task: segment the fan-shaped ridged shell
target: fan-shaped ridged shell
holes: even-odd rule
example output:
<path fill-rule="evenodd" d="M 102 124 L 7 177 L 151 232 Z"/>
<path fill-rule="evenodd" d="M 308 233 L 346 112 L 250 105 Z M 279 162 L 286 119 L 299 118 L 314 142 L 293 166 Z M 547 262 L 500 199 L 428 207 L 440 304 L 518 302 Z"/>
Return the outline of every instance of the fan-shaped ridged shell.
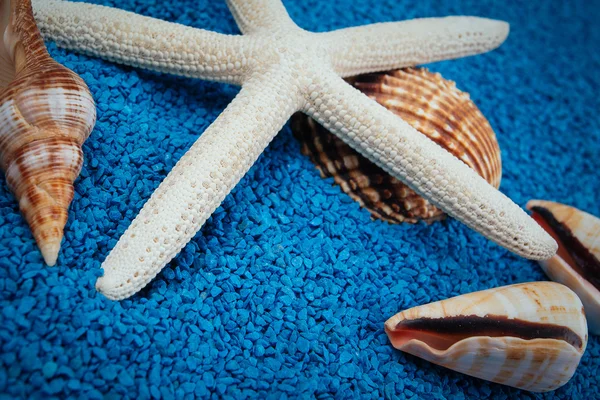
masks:
<path fill-rule="evenodd" d="M 0 28 L 4 39 L 0 46 L 0 166 L 5 171 L 7 183 L 19 202 L 20 209 L 28 223 L 47 264 L 55 264 L 74 191 L 73 184 L 81 169 L 83 158 L 81 147 L 93 128 L 96 114 L 94 102 L 86 84 L 77 74 L 53 60 L 48 54 L 34 20 L 30 2 L 26 0 L 0 0 Z"/>
<path fill-rule="evenodd" d="M 419 131 L 459 158 L 497 188 L 501 179 L 501 163 L 500 152 L 495 135 L 489 123 L 467 94 L 457 89 L 454 82 L 446 80 L 438 73 L 432 73 L 424 68 L 408 68 L 386 72 L 362 75 L 348 79 L 349 83 L 397 115 Z M 308 155 L 323 177 L 333 177 L 343 190 L 364 207 L 375 217 L 394 223 L 401 222 L 415 223 L 420 220 L 429 222 L 443 218 L 443 212 L 422 198 L 407 186 L 371 162 L 310 118 L 302 114 L 295 114 L 292 119 L 292 130 L 301 143 L 303 154 Z"/>
<path fill-rule="evenodd" d="M 385 329 L 393 346 L 398 349 L 459 372 L 483 379 L 531 391 L 542 392 L 553 390 L 567 383 L 573 375 L 586 348 L 588 339 L 586 320 L 582 304 L 576 294 L 564 285 L 552 282 L 535 282 L 502 287 L 468 294 L 410 309 L 395 315 L 385 323 Z"/>
<path fill-rule="evenodd" d="M 534 219 L 539 222 L 542 227 L 552 235 L 559 245 L 558 254 L 547 260 L 540 261 L 541 267 L 551 279 L 567 286 L 577 293 L 585 308 L 590 332 L 600 335 L 600 219 L 577 208 L 554 202 L 538 200 L 530 200 L 526 207 L 533 212 Z"/>

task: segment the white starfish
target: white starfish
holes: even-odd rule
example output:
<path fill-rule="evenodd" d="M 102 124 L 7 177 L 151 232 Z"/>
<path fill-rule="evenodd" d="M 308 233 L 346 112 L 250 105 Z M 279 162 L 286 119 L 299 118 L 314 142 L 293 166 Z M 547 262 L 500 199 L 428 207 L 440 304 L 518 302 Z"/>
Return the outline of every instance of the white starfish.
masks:
<path fill-rule="evenodd" d="M 302 110 L 392 175 L 405 182 L 416 191 L 452 216 L 499 244 L 525 257 L 536 259 L 550 258 L 556 251 L 555 241 L 518 206 L 487 183 L 464 164 L 394 115 L 347 84 L 342 77 L 380 70 L 386 70 L 481 53 L 498 47 L 508 35 L 508 25 L 504 22 L 472 17 L 448 17 L 375 24 L 323 33 L 308 32 L 295 25 L 279 0 L 227 0 L 228 5 L 243 35 L 225 35 L 175 24 L 108 7 L 51 0 L 33 0 L 35 15 L 43 34 L 61 46 L 129 65 L 186 76 L 241 85 L 242 90 L 175 166 L 151 197 L 103 263 L 104 276 L 98 279 L 96 288 L 110 299 L 124 299 L 144 287 L 188 242 L 252 165 L 294 112 Z"/>

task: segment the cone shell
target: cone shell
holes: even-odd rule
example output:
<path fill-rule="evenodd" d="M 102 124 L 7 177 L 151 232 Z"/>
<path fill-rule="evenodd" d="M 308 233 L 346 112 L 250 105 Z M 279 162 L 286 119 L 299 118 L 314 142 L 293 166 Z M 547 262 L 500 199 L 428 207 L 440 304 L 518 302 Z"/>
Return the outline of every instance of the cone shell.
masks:
<path fill-rule="evenodd" d="M 34 20 L 30 2 L 21 0 L 0 0 L 0 27 L 3 38 L 0 48 L 0 166 L 5 173 L 7 184 L 19 202 L 20 209 L 28 223 L 47 264 L 55 264 L 67 219 L 69 206 L 74 194 L 73 184 L 81 169 L 83 158 L 81 146 L 89 135 L 95 122 L 95 105 L 87 86 L 77 74 L 53 60 L 48 54 Z"/>
<path fill-rule="evenodd" d="M 384 326 L 393 347 L 442 366 L 479 378 L 535 392 L 543 392 L 553 390 L 567 383 L 573 375 L 587 346 L 587 328 L 585 315 L 581 302 L 575 293 L 565 286 L 551 282 L 536 282 L 502 287 L 464 295 L 406 310 L 390 318 Z"/>
<path fill-rule="evenodd" d="M 590 332 L 600 335 L 600 219 L 579 209 L 558 203 L 539 200 L 531 200 L 526 207 L 533 212 L 533 218 L 552 235 L 559 245 L 558 254 L 548 260 L 540 261 L 540 265 L 550 279 L 568 286 L 579 296 L 585 308 Z"/>
<path fill-rule="evenodd" d="M 496 188 L 501 184 L 501 163 L 500 152 L 495 135 L 489 123 L 467 94 L 457 89 L 454 82 L 443 79 L 440 74 L 430 72 L 424 68 L 408 68 L 386 72 L 363 75 L 347 79 L 349 83 L 397 115 L 420 132 L 443 147 L 472 168 Z M 310 118 L 299 113 L 292 117 L 292 131 L 301 143 L 303 154 L 308 155 L 319 170 L 323 178 L 332 177 L 342 189 L 375 217 L 393 223 L 405 222 L 414 223 L 422 220 L 429 222 L 444 218 L 443 212 L 418 195 L 410 188 L 371 162 Z"/>

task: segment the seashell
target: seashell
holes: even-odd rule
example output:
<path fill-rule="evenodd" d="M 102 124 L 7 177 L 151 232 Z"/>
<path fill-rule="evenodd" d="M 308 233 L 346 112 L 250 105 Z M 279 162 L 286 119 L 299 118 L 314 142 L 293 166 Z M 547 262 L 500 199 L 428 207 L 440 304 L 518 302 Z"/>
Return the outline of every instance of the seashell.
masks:
<path fill-rule="evenodd" d="M 0 166 L 5 173 L 7 184 L 18 200 L 21 211 L 28 223 L 47 265 L 55 265 L 68 215 L 68 208 L 74 194 L 73 183 L 81 170 L 83 158 L 81 147 L 93 128 L 96 116 L 94 102 L 87 86 L 80 76 L 50 58 L 35 22 L 29 0 L 0 0 L 0 31 L 2 38 L 0 45 Z"/>
<path fill-rule="evenodd" d="M 533 218 L 555 239 L 559 246 L 557 255 L 547 260 L 540 261 L 541 267 L 550 278 L 567 286 L 579 296 L 585 308 L 590 332 L 600 335 L 600 219 L 579 209 L 558 203 L 539 200 L 530 200 L 526 207 L 533 212 Z"/>
<path fill-rule="evenodd" d="M 468 294 L 409 309 L 393 316 L 385 324 L 385 330 L 393 346 L 398 349 L 437 364 L 471 376 L 535 392 L 543 392 L 556 389 L 568 382 L 573 375 L 587 346 L 588 335 L 585 315 L 581 302 L 575 293 L 565 286 L 552 282 L 536 282 L 506 286 Z"/>
<path fill-rule="evenodd" d="M 454 82 L 446 80 L 438 73 L 433 73 L 424 68 L 407 68 L 387 72 L 362 75 L 346 79 L 355 87 L 400 117 L 409 124 L 459 158 L 498 189 L 501 178 L 501 165 L 500 150 L 494 133 L 489 123 L 477 107 L 470 99 L 468 94 L 457 89 Z M 332 177 L 342 190 L 368 210 L 374 217 L 393 223 L 406 222 L 415 223 L 422 219 L 427 223 L 444 218 L 445 214 L 404 184 L 371 162 L 310 118 L 299 112 L 292 117 L 292 131 L 301 143 L 303 154 L 308 155 L 320 172 L 323 178 Z"/>

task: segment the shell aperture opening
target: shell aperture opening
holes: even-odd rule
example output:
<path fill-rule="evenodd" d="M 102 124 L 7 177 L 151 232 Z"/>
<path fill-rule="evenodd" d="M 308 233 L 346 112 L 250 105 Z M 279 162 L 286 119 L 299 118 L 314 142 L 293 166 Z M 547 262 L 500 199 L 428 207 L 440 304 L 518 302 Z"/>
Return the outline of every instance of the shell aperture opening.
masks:
<path fill-rule="evenodd" d="M 540 323 L 494 315 L 487 315 L 483 317 L 475 315 L 462 315 L 442 318 L 428 318 L 406 319 L 399 322 L 391 329 L 386 326 L 386 330 L 394 347 L 398 348 L 412 339 L 418 340 L 439 351 L 445 351 L 455 344 L 465 339 L 478 336 L 499 337 L 517 337 L 525 340 L 544 339 L 554 339 L 564 341 L 581 351 L 583 344 L 582 338 L 570 328 L 553 324 Z"/>

